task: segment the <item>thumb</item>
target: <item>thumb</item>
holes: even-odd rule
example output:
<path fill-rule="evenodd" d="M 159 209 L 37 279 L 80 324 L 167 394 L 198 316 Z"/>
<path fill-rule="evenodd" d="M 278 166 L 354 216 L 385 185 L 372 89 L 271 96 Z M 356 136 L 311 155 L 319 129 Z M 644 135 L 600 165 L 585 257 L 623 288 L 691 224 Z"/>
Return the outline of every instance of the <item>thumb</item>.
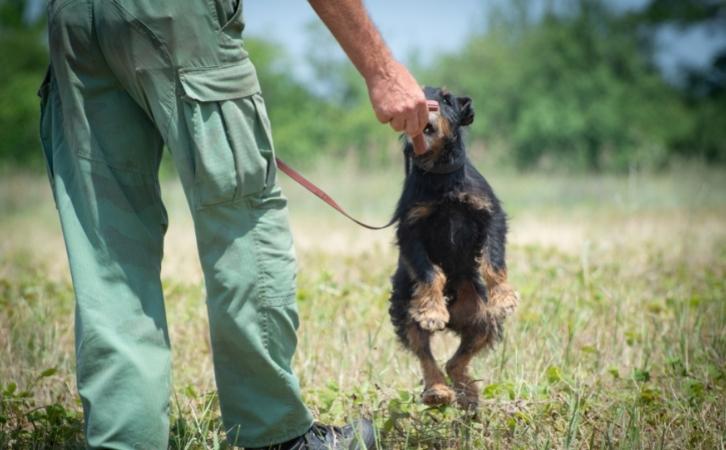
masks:
<path fill-rule="evenodd" d="M 414 149 L 414 153 L 417 155 L 421 155 L 427 151 L 426 146 L 426 145 L 423 134 L 418 134 L 418 135 L 411 137 Z"/>

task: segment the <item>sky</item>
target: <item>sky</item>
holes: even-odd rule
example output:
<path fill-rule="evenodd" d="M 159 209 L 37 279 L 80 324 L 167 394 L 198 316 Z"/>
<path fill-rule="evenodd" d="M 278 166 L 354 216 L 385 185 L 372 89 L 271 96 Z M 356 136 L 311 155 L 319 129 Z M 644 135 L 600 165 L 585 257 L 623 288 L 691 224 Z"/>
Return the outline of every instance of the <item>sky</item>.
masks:
<path fill-rule="evenodd" d="M 432 52 L 440 52 L 457 48 L 471 31 L 476 29 L 477 22 L 482 22 L 484 15 L 483 1 L 473 0 L 455 0 L 456 7 L 445 7 L 446 3 L 440 0 L 369 0 L 365 2 L 371 17 L 378 27 L 385 40 L 398 58 L 405 58 L 411 51 L 425 49 Z M 305 25 L 319 20 L 306 0 L 244 0 L 244 13 L 246 24 L 246 33 L 271 39 L 285 45 L 292 55 L 304 53 L 305 48 Z"/>
<path fill-rule="evenodd" d="M 415 52 L 423 63 L 429 63 L 436 54 L 454 50 L 464 43 L 470 34 L 479 31 L 485 21 L 487 8 L 494 3 L 511 0 L 363 0 L 370 14 L 397 59 L 406 63 Z M 293 67 L 297 75 L 304 79 L 309 75 L 309 67 L 303 58 L 308 45 L 306 29 L 310 23 L 319 21 L 307 0 L 243 0 L 247 35 L 264 38 L 282 44 L 295 63 Z M 696 27 L 684 32 L 672 27 L 666 27 L 658 33 L 658 52 L 655 59 L 668 78 L 675 80 L 678 67 L 683 65 L 701 67 L 709 64 L 714 53 L 726 41 L 726 32 L 722 31 L 718 34 L 704 27 Z M 28 0 L 25 16 L 31 21 L 45 12 L 45 0 Z M 606 0 L 608 4 L 621 9 L 641 8 L 649 0 Z M 548 0 L 529 0 L 534 11 L 540 10 Z"/>
<path fill-rule="evenodd" d="M 439 53 L 454 50 L 465 42 L 466 38 L 473 32 L 481 31 L 487 8 L 494 0 L 364 0 L 371 17 L 397 58 L 405 62 L 416 52 L 424 63 L 430 62 L 426 57 Z M 303 56 L 307 47 L 306 28 L 310 23 L 319 20 L 306 0 L 243 0 L 247 34 L 277 42 L 283 45 L 295 62 L 296 74 L 304 78 L 308 72 Z M 655 58 L 668 77 L 674 77 L 677 68 L 681 65 L 702 66 L 708 64 L 714 51 L 724 40 L 723 34 L 717 39 L 706 29 L 700 27 L 684 33 L 670 27 L 660 31 L 658 42 L 660 50 Z M 624 9 L 637 8 L 645 4 L 648 0 L 608 0 L 613 6 Z M 532 0 L 533 8 L 540 8 L 545 3 L 541 0 Z"/>

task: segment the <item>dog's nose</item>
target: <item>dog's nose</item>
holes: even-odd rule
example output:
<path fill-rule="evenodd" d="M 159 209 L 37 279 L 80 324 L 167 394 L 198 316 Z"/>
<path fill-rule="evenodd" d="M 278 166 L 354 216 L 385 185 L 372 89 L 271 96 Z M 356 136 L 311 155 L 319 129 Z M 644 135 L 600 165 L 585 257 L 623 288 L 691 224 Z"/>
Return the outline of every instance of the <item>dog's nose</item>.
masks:
<path fill-rule="evenodd" d="M 423 130 L 424 134 L 429 135 L 434 133 L 435 131 L 435 129 L 432 123 L 430 121 Z"/>

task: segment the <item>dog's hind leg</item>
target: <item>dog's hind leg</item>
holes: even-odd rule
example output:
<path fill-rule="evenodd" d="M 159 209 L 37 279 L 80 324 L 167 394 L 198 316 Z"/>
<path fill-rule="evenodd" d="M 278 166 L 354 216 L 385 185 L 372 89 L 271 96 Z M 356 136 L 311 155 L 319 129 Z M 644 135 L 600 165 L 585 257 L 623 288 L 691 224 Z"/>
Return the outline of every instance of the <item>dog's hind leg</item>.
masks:
<path fill-rule="evenodd" d="M 414 353 L 418 358 L 421 364 L 425 387 L 422 396 L 424 403 L 431 405 L 447 404 L 452 402 L 455 396 L 454 392 L 446 385 L 445 377 L 437 365 L 431 351 L 430 344 L 431 332 L 423 329 L 410 317 L 409 313 L 411 300 L 414 290 L 414 282 L 406 268 L 401 264 L 392 279 L 393 289 L 390 301 L 389 313 L 396 332 L 403 345 Z"/>
<path fill-rule="evenodd" d="M 420 361 L 424 380 L 424 390 L 422 394 L 422 402 L 429 406 L 449 404 L 452 403 L 455 397 L 455 392 L 446 384 L 446 380 L 444 374 L 438 366 L 432 354 L 430 344 L 431 332 L 423 329 L 416 323 L 410 323 L 407 330 L 407 343 L 409 348 L 413 351 Z"/>
<path fill-rule="evenodd" d="M 461 334 L 461 342 L 459 347 L 456 352 L 446 364 L 446 370 L 452 381 L 456 394 L 457 402 L 463 409 L 470 410 L 474 410 L 478 407 L 479 401 L 478 389 L 476 384 L 476 380 L 471 377 L 469 373 L 468 367 L 473 357 L 483 349 L 491 346 L 494 340 L 490 335 L 478 333 L 474 330 L 468 330 Z"/>
<path fill-rule="evenodd" d="M 446 370 L 452 382 L 457 395 L 457 401 L 462 408 L 474 410 L 478 407 L 478 392 L 475 380 L 469 374 L 468 367 L 474 356 L 485 348 L 490 348 L 501 336 L 503 319 L 496 315 L 490 315 L 476 286 L 482 281 L 479 280 L 461 282 L 457 288 L 456 297 L 451 307 L 451 328 L 462 336 L 460 346 L 446 365 Z"/>

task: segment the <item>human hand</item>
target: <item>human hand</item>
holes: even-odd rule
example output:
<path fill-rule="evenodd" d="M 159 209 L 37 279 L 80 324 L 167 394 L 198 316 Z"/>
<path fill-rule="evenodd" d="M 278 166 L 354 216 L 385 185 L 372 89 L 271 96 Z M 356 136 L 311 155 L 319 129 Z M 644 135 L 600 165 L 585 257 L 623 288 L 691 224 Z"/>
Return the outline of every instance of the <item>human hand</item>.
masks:
<path fill-rule="evenodd" d="M 388 123 L 395 131 L 407 133 L 411 138 L 416 154 L 423 154 L 426 150 L 422 132 L 428 121 L 428 109 L 426 99 L 422 90 L 414 78 L 404 66 L 393 60 L 385 69 L 366 78 L 370 101 L 377 118 L 382 123 Z"/>

